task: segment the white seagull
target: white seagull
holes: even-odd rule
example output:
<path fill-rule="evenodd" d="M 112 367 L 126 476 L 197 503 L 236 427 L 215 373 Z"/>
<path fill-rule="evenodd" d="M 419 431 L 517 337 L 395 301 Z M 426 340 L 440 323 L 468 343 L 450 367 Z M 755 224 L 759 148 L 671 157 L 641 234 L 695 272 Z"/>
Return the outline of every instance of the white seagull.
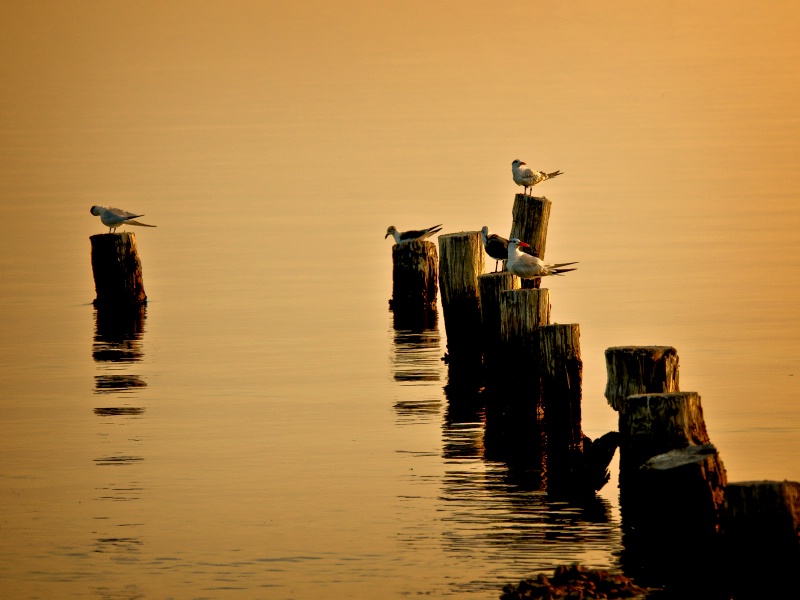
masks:
<path fill-rule="evenodd" d="M 496 259 L 496 267 L 495 272 L 497 272 L 499 260 L 505 262 L 508 256 L 508 240 L 496 234 L 491 234 L 487 226 L 483 226 L 481 230 L 482 241 L 486 252 L 490 257 Z"/>
<path fill-rule="evenodd" d="M 90 211 L 92 215 L 99 216 L 102 224 L 109 227 L 109 233 L 123 225 L 131 225 L 147 227 L 157 227 L 154 225 L 149 225 L 133 220 L 144 215 L 140 214 L 134 214 L 118 208 L 96 205 L 91 207 Z"/>
<path fill-rule="evenodd" d="M 562 268 L 569 265 L 577 264 L 577 262 L 562 263 L 546 265 L 541 259 L 535 256 L 524 253 L 519 250 L 520 247 L 530 247 L 530 245 L 515 238 L 509 239 L 508 249 L 507 268 L 509 272 L 524 279 L 539 278 L 544 276 L 557 275 L 561 275 L 566 272 L 576 270 L 576 268 Z"/>
<path fill-rule="evenodd" d="M 536 171 L 526 167 L 522 168 L 526 163 L 516 158 L 512 163 L 512 173 L 513 179 L 516 184 L 524 187 L 526 195 L 528 189 L 546 180 L 562 174 L 561 170 L 549 173 L 541 171 Z"/>
<path fill-rule="evenodd" d="M 440 224 L 421 230 L 411 230 L 403 232 L 398 231 L 394 226 L 388 227 L 385 237 L 385 239 L 390 235 L 392 235 L 396 244 L 414 240 L 419 240 L 421 241 L 440 231 L 442 225 Z"/>

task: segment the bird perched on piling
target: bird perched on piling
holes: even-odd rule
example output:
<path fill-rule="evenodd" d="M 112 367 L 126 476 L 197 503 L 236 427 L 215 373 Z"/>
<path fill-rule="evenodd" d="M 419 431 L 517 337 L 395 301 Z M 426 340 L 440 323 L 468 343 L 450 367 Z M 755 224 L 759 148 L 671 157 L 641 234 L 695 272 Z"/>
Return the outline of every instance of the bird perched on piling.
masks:
<path fill-rule="evenodd" d="M 481 230 L 482 241 L 486 252 L 490 257 L 496 259 L 496 264 L 495 273 L 498 269 L 498 262 L 501 261 L 505 262 L 508 257 L 508 240 L 496 234 L 491 234 L 487 226 L 483 226 Z"/>
<path fill-rule="evenodd" d="M 154 225 L 149 225 L 133 220 L 144 215 L 142 214 L 134 214 L 118 208 L 96 205 L 91 207 L 90 213 L 96 216 L 100 216 L 102 224 L 109 227 L 109 233 L 123 225 L 131 225 L 147 227 L 157 227 Z"/>
<path fill-rule="evenodd" d="M 396 244 L 416 240 L 421 241 L 440 231 L 442 225 L 440 224 L 421 230 L 412 230 L 401 232 L 399 231 L 393 226 L 388 227 L 385 237 L 385 239 L 390 235 L 392 235 Z"/>
<path fill-rule="evenodd" d="M 514 182 L 518 185 L 523 186 L 526 194 L 530 188 L 546 180 L 562 174 L 561 170 L 549 173 L 533 170 L 527 167 L 523 167 L 526 163 L 516 158 L 512 163 L 512 174 Z"/>
<path fill-rule="evenodd" d="M 530 245 L 521 241 L 517 238 L 513 238 L 508 241 L 508 256 L 506 265 L 509 272 L 521 278 L 526 279 L 539 278 L 544 276 L 557 275 L 561 275 L 566 272 L 576 270 L 576 268 L 562 268 L 569 265 L 577 264 L 577 262 L 562 263 L 546 265 L 541 259 L 535 256 L 524 253 L 520 251 L 520 247 L 530 247 Z"/>

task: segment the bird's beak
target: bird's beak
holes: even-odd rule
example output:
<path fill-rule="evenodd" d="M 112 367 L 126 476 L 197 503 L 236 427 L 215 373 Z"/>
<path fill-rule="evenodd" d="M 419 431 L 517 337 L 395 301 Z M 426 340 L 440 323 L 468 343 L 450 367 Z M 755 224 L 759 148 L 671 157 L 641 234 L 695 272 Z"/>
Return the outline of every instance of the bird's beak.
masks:
<path fill-rule="evenodd" d="M 384 239 L 386 239 L 388 237 L 389 233 L 387 232 Z"/>
<path fill-rule="evenodd" d="M 529 248 L 531 247 L 528 243 L 522 242 L 520 242 L 519 245 L 521 247 L 525 247 Z"/>
<path fill-rule="evenodd" d="M 521 165 L 526 165 L 527 163 L 521 161 L 520 164 Z"/>

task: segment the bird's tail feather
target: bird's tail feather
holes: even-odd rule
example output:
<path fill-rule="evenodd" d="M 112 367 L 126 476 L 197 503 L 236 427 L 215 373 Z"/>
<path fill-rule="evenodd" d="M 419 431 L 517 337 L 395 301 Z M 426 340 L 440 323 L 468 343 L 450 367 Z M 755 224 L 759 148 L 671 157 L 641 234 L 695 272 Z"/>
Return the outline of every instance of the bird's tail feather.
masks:
<path fill-rule="evenodd" d="M 573 262 L 563 263 L 548 265 L 552 268 L 558 268 L 575 264 L 578 264 L 578 260 Z"/>
<path fill-rule="evenodd" d="M 552 270 L 553 274 L 558 275 L 563 275 L 564 273 L 572 271 L 577 270 L 577 268 L 571 268 L 567 269 L 554 269 Z"/>
<path fill-rule="evenodd" d="M 547 178 L 552 178 L 557 176 L 563 174 L 559 169 L 558 171 L 547 173 Z"/>
<path fill-rule="evenodd" d="M 125 225 L 131 225 L 147 227 L 156 227 L 158 226 L 146 224 L 137 221 L 131 220 L 129 220 L 124 222 Z"/>

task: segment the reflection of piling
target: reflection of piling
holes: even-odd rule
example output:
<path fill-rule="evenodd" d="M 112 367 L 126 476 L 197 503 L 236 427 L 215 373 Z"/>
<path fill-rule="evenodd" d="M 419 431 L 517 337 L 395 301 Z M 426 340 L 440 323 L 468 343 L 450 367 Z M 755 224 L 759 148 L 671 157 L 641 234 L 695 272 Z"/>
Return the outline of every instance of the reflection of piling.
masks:
<path fill-rule="evenodd" d="M 393 265 L 393 295 L 391 305 L 394 311 L 404 313 L 429 311 L 435 308 L 437 296 L 437 284 L 438 262 L 436 247 L 432 242 L 415 240 L 393 245 L 392 249 Z"/>
<path fill-rule="evenodd" d="M 90 237 L 91 247 L 91 260 L 97 297 L 94 301 L 94 306 L 119 306 L 146 303 L 147 299 L 143 285 L 141 261 L 138 256 L 134 234 L 130 232 L 96 234 Z"/>
<path fill-rule="evenodd" d="M 500 296 L 502 292 L 520 288 L 520 279 L 507 271 L 502 272 L 481 274 L 478 278 L 481 318 L 481 329 L 483 345 L 484 361 L 490 372 L 500 367 L 502 358 L 499 354 L 501 346 L 501 325 Z"/>
<path fill-rule="evenodd" d="M 530 253 L 540 258 L 544 258 L 551 203 L 546 197 L 535 197 L 524 194 L 516 194 L 512 210 L 512 224 L 510 238 L 517 238 L 531 246 Z M 523 280 L 522 288 L 540 288 L 541 278 L 533 279 Z"/>
<path fill-rule="evenodd" d="M 676 349 L 669 346 L 626 346 L 608 348 L 605 352 L 608 378 L 605 395 L 612 408 L 617 411 L 628 396 L 637 394 L 677 392 L 679 380 L 679 361 Z"/>
<path fill-rule="evenodd" d="M 443 315 L 447 339 L 447 351 L 450 362 L 468 368 L 481 368 L 481 339 L 480 332 L 481 324 L 480 301 L 478 286 L 478 277 L 485 269 L 485 253 L 479 231 L 440 235 L 438 239 L 440 255 L 440 268 L 439 272 Z"/>

